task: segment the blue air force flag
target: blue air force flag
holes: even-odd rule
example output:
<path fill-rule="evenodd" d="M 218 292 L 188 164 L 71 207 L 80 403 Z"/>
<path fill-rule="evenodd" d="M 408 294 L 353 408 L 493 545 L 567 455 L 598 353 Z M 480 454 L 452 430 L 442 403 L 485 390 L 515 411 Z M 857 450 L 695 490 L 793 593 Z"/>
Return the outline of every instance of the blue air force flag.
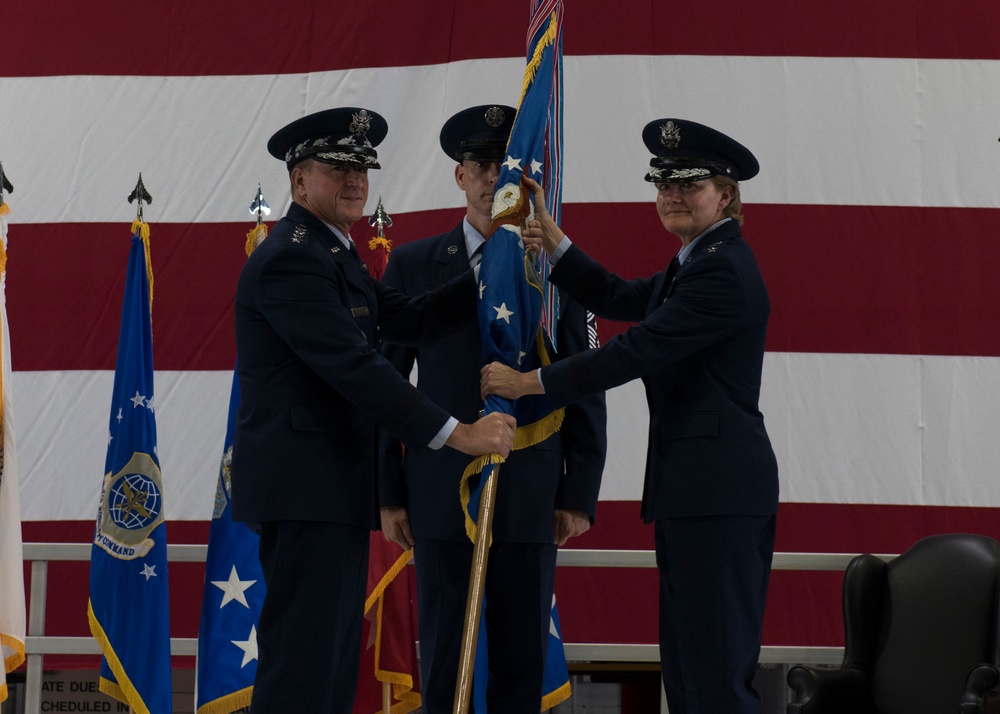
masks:
<path fill-rule="evenodd" d="M 540 711 L 547 711 L 571 696 L 568 668 L 565 657 L 555 595 L 553 595 L 550 613 L 549 634 L 544 669 L 541 707 Z M 476 712 L 488 712 L 486 694 L 489 669 L 485 618 L 481 616 L 480 627 L 480 635 L 477 644 L 473 681 L 473 700 Z"/>
<path fill-rule="evenodd" d="M 223 454 L 215 499 L 215 506 L 209 536 L 205 583 L 198 640 L 196 706 L 197 714 L 225 714 L 249 706 L 257 667 L 256 629 L 265 593 L 265 587 L 258 555 L 259 538 L 243 523 L 233 521 L 231 515 L 231 466 L 235 418 L 240 399 L 238 378 L 234 373 Z"/>
<path fill-rule="evenodd" d="M 540 264 L 524 250 L 520 230 L 532 211 L 529 194 L 520 183 L 524 175 L 542 184 L 553 205 L 553 216 L 558 216 L 561 202 L 561 110 L 562 0 L 532 0 L 522 92 L 503 164 L 498 175 L 492 213 L 491 234 L 484 249 L 479 286 L 479 317 L 484 364 L 497 361 L 525 373 L 549 362 L 542 326 L 543 303 L 548 292 L 546 263 Z M 523 397 L 514 403 L 491 394 L 485 401 L 484 413 L 502 412 L 515 415 L 518 424 L 514 450 L 542 442 L 561 427 L 563 410 L 553 410 L 545 395 Z M 567 670 L 554 599 L 541 709 L 547 709 L 571 696 Z M 501 459 L 496 454 L 474 460 L 463 476 L 461 495 L 469 536 L 475 543 L 481 490 Z M 486 632 L 480 627 L 474 679 L 474 697 L 484 698 L 486 663 Z M 547 314 L 557 315 L 557 306 Z"/>
<path fill-rule="evenodd" d="M 107 456 L 92 548 L 88 613 L 91 631 L 101 648 L 100 690 L 129 705 L 138 714 L 169 714 L 172 710 L 166 536 L 161 475 L 157 456 L 151 324 L 151 276 L 149 272 L 149 226 L 137 220 L 134 225 L 127 271 L 110 416 Z"/>
<path fill-rule="evenodd" d="M 529 27 L 529 42 L 521 96 L 505 157 L 498 176 L 492 212 L 491 234 L 485 245 L 479 280 L 479 318 L 484 364 L 496 361 L 525 372 L 547 364 L 549 359 L 540 325 L 546 284 L 535 258 L 524 250 L 520 229 L 531 214 L 530 194 L 521 185 L 522 176 L 529 176 L 545 186 L 559 186 L 548 179 L 560 171 L 548 149 L 559 141 L 554 137 L 562 120 L 552 114 L 553 106 L 559 106 L 562 1 L 535 1 Z M 502 412 L 515 415 L 518 425 L 514 448 L 519 449 L 541 442 L 560 428 L 563 410 L 553 410 L 545 395 L 523 397 L 515 403 L 492 394 L 485 400 L 484 413 Z M 466 471 L 461 493 L 468 534 L 475 541 L 480 490 L 500 457 L 493 455 L 476 459 Z"/>

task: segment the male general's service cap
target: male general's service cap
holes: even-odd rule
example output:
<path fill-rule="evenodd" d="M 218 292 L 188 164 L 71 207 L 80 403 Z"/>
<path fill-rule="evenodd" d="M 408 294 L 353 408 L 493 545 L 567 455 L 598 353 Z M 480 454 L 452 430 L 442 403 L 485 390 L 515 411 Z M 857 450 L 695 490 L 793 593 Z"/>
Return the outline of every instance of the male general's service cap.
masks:
<path fill-rule="evenodd" d="M 517 109 L 504 105 L 495 104 L 471 107 L 455 114 L 445 122 L 440 134 L 440 144 L 445 153 L 451 158 L 460 162 L 464 160 L 499 162 L 503 161 Z"/>
<path fill-rule="evenodd" d="M 327 163 L 357 168 L 380 169 L 375 148 L 387 134 L 387 124 L 384 118 L 371 110 L 353 107 L 345 107 L 325 110 L 301 117 L 275 132 L 268 141 L 267 150 L 274 157 L 284 161 L 290 171 L 300 160 L 308 158 Z"/>
<path fill-rule="evenodd" d="M 654 154 L 644 180 L 657 183 L 691 182 L 717 175 L 727 176 L 737 181 L 750 179 L 759 172 L 759 163 L 749 149 L 721 132 L 696 122 L 674 118 L 663 118 L 651 122 L 643 128 L 642 137 L 647 148 Z"/>

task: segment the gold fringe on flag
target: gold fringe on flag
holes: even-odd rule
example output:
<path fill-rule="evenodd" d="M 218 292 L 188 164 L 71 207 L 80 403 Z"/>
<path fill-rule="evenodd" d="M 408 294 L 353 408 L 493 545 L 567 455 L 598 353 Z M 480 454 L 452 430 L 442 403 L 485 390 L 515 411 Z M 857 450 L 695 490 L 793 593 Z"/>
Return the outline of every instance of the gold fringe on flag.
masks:
<path fill-rule="evenodd" d="M 366 600 L 364 610 L 366 617 L 377 603 L 377 610 L 373 625 L 376 629 L 375 646 L 375 678 L 384 684 L 391 684 L 393 688 L 393 697 L 399 701 L 391 706 L 390 712 L 382 712 L 378 714 L 407 714 L 418 708 L 421 704 L 420 694 L 412 691 L 414 684 L 412 674 L 387 670 L 380 668 L 383 620 L 384 594 L 387 588 L 413 558 L 413 548 L 402 553 L 395 562 L 385 573 Z"/>
<path fill-rule="evenodd" d="M 387 257 L 391 253 L 392 247 L 392 241 L 382 237 L 377 236 L 370 239 L 368 243 L 370 250 L 374 251 L 380 248 L 384 249 Z"/>
<path fill-rule="evenodd" d="M 565 414 L 565 408 L 558 408 L 537 422 L 517 427 L 514 441 L 513 450 L 519 450 L 540 443 L 561 429 Z M 540 326 L 536 334 L 536 348 L 540 362 L 543 367 L 551 364 L 551 358 L 545 345 L 544 332 Z"/>
<path fill-rule="evenodd" d="M 541 707 L 542 711 L 553 708 L 558 704 L 568 699 L 571 695 L 571 686 L 568 680 L 556 689 L 544 695 L 543 695 Z"/>
<path fill-rule="evenodd" d="M 257 225 L 256 225 L 247 233 L 247 237 L 245 249 L 246 255 L 249 257 L 253 251 L 266 237 L 268 233 L 267 226 L 262 223 Z"/>
<path fill-rule="evenodd" d="M 460 497 L 465 517 L 466 532 L 472 542 L 476 543 L 477 525 L 469 516 L 468 506 L 471 498 L 471 490 L 469 486 L 469 477 L 479 473 L 488 465 L 496 465 L 505 463 L 505 459 L 498 453 L 492 453 L 479 456 L 468 465 L 463 473 L 460 483 Z"/>
<path fill-rule="evenodd" d="M 367 614 L 378 600 L 380 599 L 388 586 L 409 562 L 413 556 L 413 549 L 411 548 L 401 554 L 393 565 L 386 572 L 366 600 L 363 613 Z"/>
<path fill-rule="evenodd" d="M 144 246 L 149 292 L 150 310 L 152 306 L 154 279 L 152 265 L 150 247 L 150 229 L 148 224 L 142 221 L 137 218 L 133 221 L 131 230 L 133 235 L 139 234 Z"/>
<path fill-rule="evenodd" d="M 518 107 L 522 106 L 525 94 L 528 88 L 533 81 L 536 73 L 541 64 L 541 59 L 545 49 L 554 43 L 557 35 L 558 29 L 556 13 L 554 10 L 551 15 L 549 24 L 545 32 L 539 40 L 535 47 L 532 58 L 526 65 L 520 98 L 518 102 Z"/>
<path fill-rule="evenodd" d="M 11 649 L 14 652 L 4 660 L 4 671 L 9 674 L 18 668 L 25 660 L 25 651 L 24 644 L 15 638 L 0 633 L 0 644 Z"/>
<path fill-rule="evenodd" d="M 253 687 L 250 686 L 219 698 L 206 705 L 198 705 L 197 714 L 230 714 L 239 710 L 249 707 L 251 702 L 252 697 Z"/>
<path fill-rule="evenodd" d="M 125 704 L 129 705 L 136 714 L 150 714 L 148 708 L 126 673 L 104 630 L 94 613 L 91 601 L 88 599 L 87 611 L 91 632 L 99 644 L 106 661 L 117 681 L 116 683 L 102 677 L 99 681 L 99 690 Z"/>
<path fill-rule="evenodd" d="M 547 415 L 542 419 L 533 423 L 517 427 L 514 441 L 513 450 L 519 450 L 542 442 L 550 436 L 561 429 L 565 413 L 564 409 L 560 408 Z"/>

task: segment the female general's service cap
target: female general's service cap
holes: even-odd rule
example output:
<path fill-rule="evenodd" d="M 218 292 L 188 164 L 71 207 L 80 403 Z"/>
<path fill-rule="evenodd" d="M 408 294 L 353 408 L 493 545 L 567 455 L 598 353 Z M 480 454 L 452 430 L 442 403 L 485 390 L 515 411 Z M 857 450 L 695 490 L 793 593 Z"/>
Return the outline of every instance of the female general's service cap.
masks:
<path fill-rule="evenodd" d="M 285 162 L 290 171 L 295 164 L 307 157 L 326 163 L 357 168 L 380 169 L 375 148 L 387 134 L 387 124 L 384 118 L 371 110 L 352 107 L 345 107 L 325 110 L 302 117 L 280 129 L 268 140 L 267 149 L 271 155 Z"/>
<path fill-rule="evenodd" d="M 504 105 L 495 104 L 476 106 L 460 111 L 445 122 L 440 134 L 440 144 L 445 153 L 451 158 L 460 162 L 464 160 L 499 162 L 503 161 L 516 113 L 516 108 Z"/>
<path fill-rule="evenodd" d="M 737 181 L 750 179 L 759 172 L 759 163 L 749 149 L 719 131 L 692 121 L 673 118 L 666 118 L 649 122 L 642 131 L 642 138 L 647 148 L 654 154 L 644 180 L 657 183 L 691 182 L 717 175 L 727 176 Z"/>

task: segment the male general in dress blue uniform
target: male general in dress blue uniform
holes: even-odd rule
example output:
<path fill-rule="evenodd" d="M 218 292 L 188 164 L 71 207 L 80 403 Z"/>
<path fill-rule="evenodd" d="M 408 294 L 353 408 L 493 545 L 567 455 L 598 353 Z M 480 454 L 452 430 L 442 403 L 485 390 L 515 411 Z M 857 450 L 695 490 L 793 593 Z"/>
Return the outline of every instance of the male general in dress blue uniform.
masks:
<path fill-rule="evenodd" d="M 495 363 L 483 369 L 483 391 L 511 398 L 544 391 L 555 405 L 641 377 L 651 412 L 642 517 L 653 523 L 660 580 L 660 643 L 663 680 L 671 714 L 759 714 L 762 705 L 753 687 L 773 548 L 778 494 L 777 464 L 758 407 L 769 299 L 753 253 L 742 237 L 738 181 L 752 178 L 760 170 L 755 156 L 741 144 L 709 127 L 682 119 L 662 119 L 647 124 L 642 138 L 653 155 L 646 178 L 657 186 L 657 211 L 666 230 L 681 238 L 681 250 L 668 268 L 647 279 L 625 280 L 610 273 L 571 244 L 545 210 L 541 188 L 534 187 L 537 220 L 526 229 L 524 242 L 542 245 L 556 265 L 550 278 L 600 316 L 638 323 L 600 348 L 523 375 Z"/>
<path fill-rule="evenodd" d="M 553 590 L 557 546 L 588 529 L 594 517 L 606 450 L 606 417 L 603 393 L 568 405 L 561 431 L 539 444 L 512 453 L 500 469 L 485 592 L 489 664 L 487 702 L 490 714 L 525 713 L 539 710 Z M 460 476 L 470 460 L 455 452 L 401 451 L 398 442 L 391 442 L 381 467 L 382 522 L 386 537 L 407 548 L 414 545 L 418 596 L 423 711 L 427 714 L 452 713 L 473 550 L 465 529 L 459 494 Z M 486 104 L 464 110 L 451 117 L 441 129 L 440 142 L 445 153 L 456 162 L 455 181 L 467 196 L 465 219 L 451 231 L 395 247 L 383 279 L 409 295 L 420 295 L 467 271 L 489 233 L 495 184 L 515 115 L 514 107 Z M 473 418 L 484 406 L 478 390 L 482 355 L 477 325 L 441 341 L 414 349 L 387 344 L 386 354 L 406 376 L 416 360 L 419 390 L 461 418 Z M 555 359 L 588 348 L 585 310 L 566 298 L 559 318 Z"/>
<path fill-rule="evenodd" d="M 377 525 L 376 462 L 378 423 L 416 451 L 448 445 L 469 454 L 509 451 L 513 438 L 513 423 L 486 419 L 470 424 L 460 423 L 409 384 L 379 352 L 381 336 L 407 341 L 428 339 L 476 320 L 475 311 L 466 307 L 476 290 L 470 270 L 434 295 L 413 300 L 369 277 L 348 234 L 363 212 L 368 191 L 367 170 L 380 168 L 375 148 L 387 132 L 386 122 L 377 113 L 356 107 L 323 111 L 298 119 L 271 136 L 267 150 L 288 166 L 293 200 L 289 211 L 248 259 L 239 279 L 235 307 L 238 373 L 241 391 L 232 464 L 233 517 L 260 528 L 260 556 L 267 589 L 257 633 L 259 660 L 251 707 L 255 714 L 282 712 L 351 713 L 357 685 L 370 530 Z"/>

